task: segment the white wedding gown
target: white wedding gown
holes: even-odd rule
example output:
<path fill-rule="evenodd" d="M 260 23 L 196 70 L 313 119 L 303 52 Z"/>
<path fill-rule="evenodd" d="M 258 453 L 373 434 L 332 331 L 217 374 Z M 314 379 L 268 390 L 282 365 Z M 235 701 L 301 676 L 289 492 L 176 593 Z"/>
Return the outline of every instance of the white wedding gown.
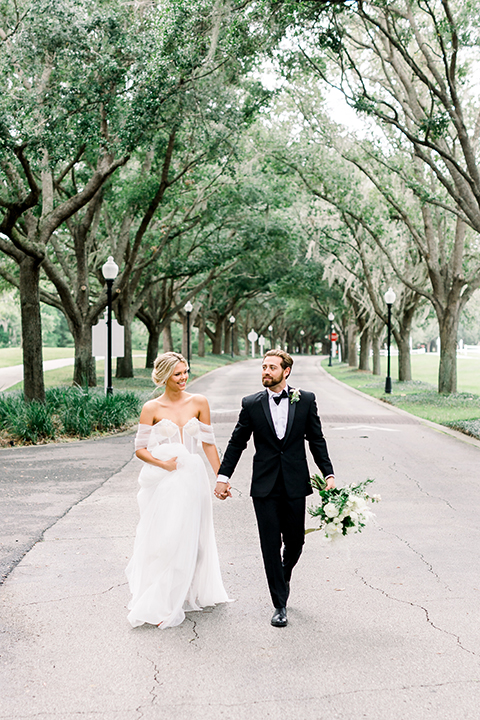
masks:
<path fill-rule="evenodd" d="M 192 417 L 182 429 L 166 418 L 151 426 L 140 423 L 134 448 L 145 447 L 158 459 L 166 460 L 177 455 L 177 469 L 170 472 L 148 463 L 144 464 L 139 476 L 140 490 L 138 494 L 140 517 L 136 533 L 133 555 L 126 569 L 132 598 L 128 606 L 129 610 L 128 619 L 133 628 L 146 623 L 160 625 L 162 629 L 180 624 L 185 619 L 185 612 L 229 601 L 222 581 L 214 533 L 210 485 L 204 463 L 197 453 L 203 442 L 211 444 L 215 442 L 212 428 Z"/>

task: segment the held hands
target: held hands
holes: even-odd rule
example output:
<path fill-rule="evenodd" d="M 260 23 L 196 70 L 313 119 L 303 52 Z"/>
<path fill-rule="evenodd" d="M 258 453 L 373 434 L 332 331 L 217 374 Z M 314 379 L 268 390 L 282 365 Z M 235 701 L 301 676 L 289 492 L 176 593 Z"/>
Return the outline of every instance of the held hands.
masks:
<path fill-rule="evenodd" d="M 229 483 L 217 481 L 214 491 L 214 495 L 219 499 L 224 500 L 228 497 L 232 497 L 230 490 L 231 486 Z"/>

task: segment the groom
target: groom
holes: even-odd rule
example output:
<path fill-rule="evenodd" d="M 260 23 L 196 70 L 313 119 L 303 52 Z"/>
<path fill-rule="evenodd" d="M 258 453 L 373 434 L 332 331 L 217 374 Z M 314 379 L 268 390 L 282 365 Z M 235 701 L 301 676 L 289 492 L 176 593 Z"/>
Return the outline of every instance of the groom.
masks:
<path fill-rule="evenodd" d="M 304 541 L 306 496 L 312 493 L 305 451 L 305 440 L 307 440 L 315 462 L 325 477 L 328 489 L 335 486 L 333 470 L 317 411 L 314 393 L 288 388 L 287 383 L 293 364 L 292 356 L 281 350 L 270 350 L 264 357 L 262 368 L 262 382 L 266 390 L 243 398 L 240 415 L 224 455 L 218 475 L 215 496 L 224 498 L 230 495 L 229 480 L 252 434 L 255 447 L 251 492 L 258 525 L 262 554 L 269 588 L 275 610 L 270 623 L 277 627 L 284 627 L 288 624 L 286 608 L 292 571 L 302 552 Z"/>

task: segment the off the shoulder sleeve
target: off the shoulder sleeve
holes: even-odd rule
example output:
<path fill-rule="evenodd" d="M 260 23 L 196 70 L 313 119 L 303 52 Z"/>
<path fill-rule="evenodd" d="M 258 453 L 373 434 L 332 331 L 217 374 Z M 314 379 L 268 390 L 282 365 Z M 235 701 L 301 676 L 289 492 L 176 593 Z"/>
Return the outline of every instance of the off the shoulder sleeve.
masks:
<path fill-rule="evenodd" d="M 135 451 L 139 450 L 137 449 L 147 448 L 153 425 L 143 424 L 139 423 L 135 440 Z"/>
<path fill-rule="evenodd" d="M 199 440 L 204 443 L 209 444 L 215 445 L 216 441 L 212 425 L 207 425 L 199 421 Z"/>

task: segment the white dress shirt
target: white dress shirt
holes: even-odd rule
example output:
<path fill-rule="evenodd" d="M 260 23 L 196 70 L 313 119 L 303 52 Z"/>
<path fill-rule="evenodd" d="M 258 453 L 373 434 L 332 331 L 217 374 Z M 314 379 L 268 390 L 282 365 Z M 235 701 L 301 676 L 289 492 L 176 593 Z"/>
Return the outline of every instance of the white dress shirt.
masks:
<path fill-rule="evenodd" d="M 283 439 L 285 435 L 287 426 L 288 416 L 288 409 L 289 397 L 283 397 L 278 404 L 274 400 L 274 398 L 279 396 L 283 390 L 278 393 L 273 393 L 268 387 L 267 391 L 269 399 L 269 407 L 276 434 L 279 439 Z M 285 388 L 288 395 L 288 387 Z"/>

